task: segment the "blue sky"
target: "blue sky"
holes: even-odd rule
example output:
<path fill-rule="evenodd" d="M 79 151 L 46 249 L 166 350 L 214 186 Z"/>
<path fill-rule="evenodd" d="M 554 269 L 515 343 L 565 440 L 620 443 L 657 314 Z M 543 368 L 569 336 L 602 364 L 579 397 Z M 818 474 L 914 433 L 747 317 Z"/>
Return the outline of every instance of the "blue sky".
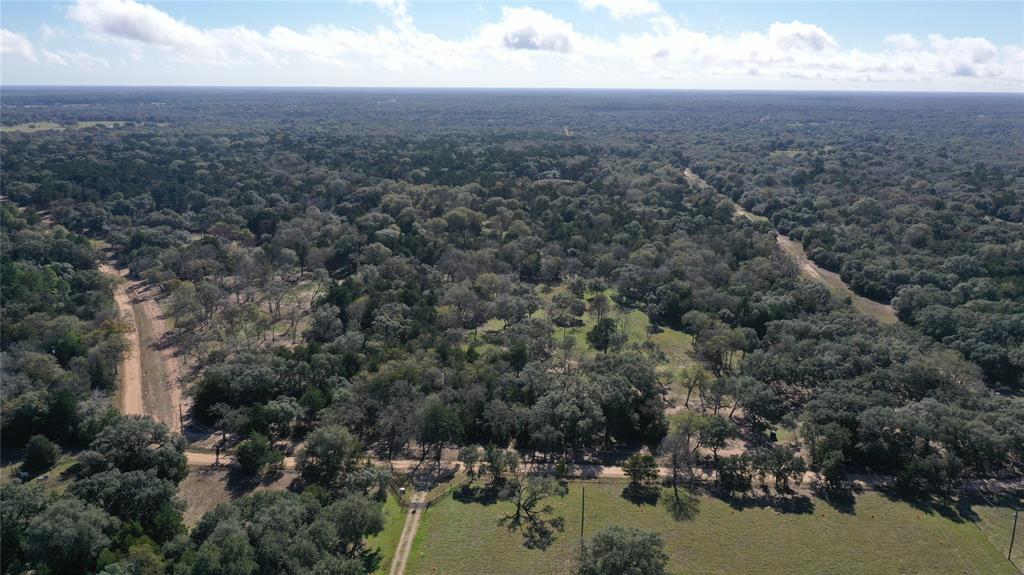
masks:
<path fill-rule="evenodd" d="M 384 86 L 645 88 L 686 89 L 778 89 L 1024 91 L 1024 2 L 769 2 L 661 2 L 657 0 L 467 1 L 410 0 L 216 1 L 71 0 L 66 2 L 4 1 L 0 13 L 2 57 L 0 79 L 5 84 Z"/>

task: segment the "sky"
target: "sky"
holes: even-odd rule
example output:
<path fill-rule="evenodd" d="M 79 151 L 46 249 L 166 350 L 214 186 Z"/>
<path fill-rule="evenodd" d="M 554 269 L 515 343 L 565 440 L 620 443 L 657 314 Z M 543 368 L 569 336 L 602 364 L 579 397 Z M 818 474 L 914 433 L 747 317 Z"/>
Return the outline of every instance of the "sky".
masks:
<path fill-rule="evenodd" d="M 0 79 L 2 85 L 268 86 L 555 88 L 948 91 L 1024 92 L 1024 1 L 777 1 L 541 0 L 286 0 L 155 1 L 131 0 L 3 1 L 0 5 Z"/>

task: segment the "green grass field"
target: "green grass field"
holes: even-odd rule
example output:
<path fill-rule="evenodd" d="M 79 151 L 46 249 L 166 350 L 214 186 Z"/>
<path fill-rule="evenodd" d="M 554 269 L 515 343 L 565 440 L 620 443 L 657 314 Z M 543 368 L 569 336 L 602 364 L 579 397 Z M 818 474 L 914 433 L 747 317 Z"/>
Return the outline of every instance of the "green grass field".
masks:
<path fill-rule="evenodd" d="M 691 522 L 674 522 L 662 507 L 636 506 L 621 498 L 622 483 L 586 482 L 586 531 L 589 536 L 602 527 L 613 524 L 655 530 L 662 534 L 670 560 L 670 572 L 678 574 L 865 574 L 996 574 L 1012 575 L 1016 570 L 973 522 L 920 510 L 871 491 L 858 496 L 850 512 L 841 512 L 823 500 L 811 498 L 802 513 L 785 513 L 762 507 L 735 509 L 721 500 L 702 497 L 698 516 Z M 566 498 L 552 501 L 558 513 L 566 517 L 566 530 L 547 551 L 525 549 L 520 534 L 510 534 L 496 523 L 506 503 L 486 505 L 447 498 L 425 512 L 413 547 L 407 570 L 408 574 L 565 574 L 571 571 L 572 559 L 579 543 L 581 483 L 574 481 Z"/>
<path fill-rule="evenodd" d="M 1001 496 L 991 495 L 987 500 L 977 496 L 963 499 L 958 509 L 965 515 L 972 516 L 976 519 L 975 524 L 999 552 L 1001 556 L 1005 556 L 1010 550 L 1010 540 L 1013 535 L 1014 509 L 1019 508 L 1024 510 L 1024 497 Z M 1017 519 L 1016 539 L 1012 551 L 1012 560 L 1024 572 L 1024 512 Z"/>
<path fill-rule="evenodd" d="M 114 120 L 110 121 L 85 121 L 79 122 L 75 125 L 68 126 L 52 122 L 40 122 L 26 123 L 8 126 L 0 126 L 0 132 L 11 133 L 17 132 L 28 133 L 53 130 L 62 131 L 69 127 L 82 129 L 96 127 L 105 127 L 110 128 L 122 126 L 128 123 L 127 121 Z"/>
<path fill-rule="evenodd" d="M 384 529 L 377 535 L 367 539 L 366 548 L 372 550 L 377 549 L 381 560 L 375 574 L 385 574 L 389 572 L 392 560 L 397 548 L 405 522 L 406 512 L 400 506 L 397 499 L 394 495 L 389 495 L 384 505 Z"/>

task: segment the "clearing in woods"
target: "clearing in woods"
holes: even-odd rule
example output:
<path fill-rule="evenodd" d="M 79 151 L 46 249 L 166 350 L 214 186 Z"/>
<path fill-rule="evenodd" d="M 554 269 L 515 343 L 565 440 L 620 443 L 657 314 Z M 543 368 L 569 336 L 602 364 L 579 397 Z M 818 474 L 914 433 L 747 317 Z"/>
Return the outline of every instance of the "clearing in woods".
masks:
<path fill-rule="evenodd" d="M 130 336 L 131 350 L 120 366 L 120 384 L 117 404 L 124 414 L 148 415 L 165 424 L 173 431 L 181 432 L 181 414 L 185 409 L 178 380 L 180 366 L 173 349 L 164 345 L 162 341 L 167 328 L 153 293 L 142 282 L 127 280 L 125 271 L 103 264 L 100 270 L 118 278 L 119 284 L 115 291 L 115 300 L 123 316 L 132 323 L 134 330 Z"/>
<path fill-rule="evenodd" d="M 794 496 L 788 506 L 764 507 L 756 501 L 726 502 L 716 498 L 700 497 L 697 515 L 692 521 L 675 522 L 662 506 L 635 505 L 622 498 L 625 481 L 603 481 L 571 482 L 567 497 L 550 499 L 556 514 L 565 517 L 566 527 L 548 550 L 524 548 L 522 536 L 497 525 L 498 518 L 512 506 L 507 502 L 476 502 L 449 496 L 424 512 L 408 563 L 407 574 L 418 575 L 437 573 L 452 575 L 484 573 L 552 575 L 571 572 L 573 558 L 579 546 L 581 486 L 586 486 L 585 537 L 611 524 L 660 532 L 670 559 L 670 572 L 712 574 L 757 573 L 765 575 L 896 573 L 930 574 L 1013 575 L 1017 570 L 974 523 L 960 516 L 955 508 L 919 508 L 868 490 L 849 502 L 835 507 L 807 492 Z"/>
<path fill-rule="evenodd" d="M 0 132 L 7 133 L 29 133 L 45 131 L 62 131 L 68 129 L 81 129 L 95 127 L 99 127 L 112 128 L 122 126 L 130 123 L 129 121 L 117 120 L 109 121 L 83 121 L 72 124 L 65 125 L 47 121 L 26 123 L 8 126 L 0 126 Z"/>

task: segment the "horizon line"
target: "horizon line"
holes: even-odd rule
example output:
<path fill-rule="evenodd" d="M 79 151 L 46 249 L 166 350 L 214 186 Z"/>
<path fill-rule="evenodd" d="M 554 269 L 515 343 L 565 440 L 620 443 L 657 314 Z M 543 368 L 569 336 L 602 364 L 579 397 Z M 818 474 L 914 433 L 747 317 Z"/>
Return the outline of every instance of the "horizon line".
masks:
<path fill-rule="evenodd" d="M 125 90 L 138 89 L 287 90 L 413 91 L 529 91 L 536 92 L 551 91 L 574 92 L 695 92 L 784 94 L 789 93 L 846 94 L 963 95 L 1024 96 L 1024 87 L 1018 90 L 959 90 L 899 89 L 860 89 L 746 88 L 656 88 L 622 87 L 529 87 L 467 86 L 378 86 L 286 85 L 256 85 L 238 84 L 228 85 L 206 84 L 0 84 L 0 91 L 11 89 L 121 89 Z"/>

